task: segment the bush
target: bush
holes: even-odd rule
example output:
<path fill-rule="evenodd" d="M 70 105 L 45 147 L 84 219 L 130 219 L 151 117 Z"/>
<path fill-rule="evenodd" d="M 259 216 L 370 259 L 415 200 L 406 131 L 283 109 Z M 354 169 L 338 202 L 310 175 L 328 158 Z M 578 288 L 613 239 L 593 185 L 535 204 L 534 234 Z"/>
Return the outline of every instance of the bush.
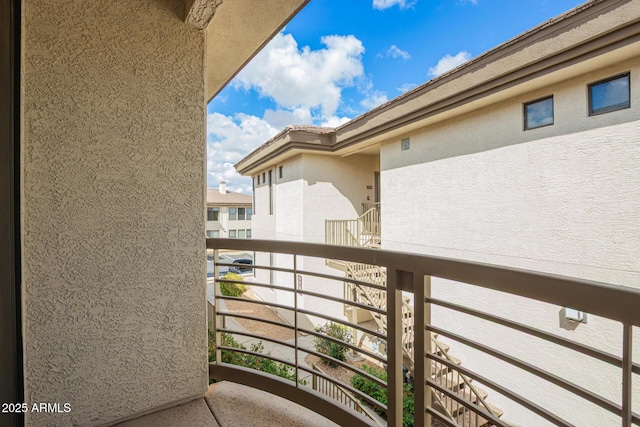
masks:
<path fill-rule="evenodd" d="M 295 382 L 295 372 L 294 368 L 286 364 L 273 361 L 272 359 L 255 355 L 238 352 L 231 350 L 221 350 L 222 362 L 242 366 L 278 376 Z M 222 346 L 246 350 L 246 347 L 233 338 L 231 334 L 225 333 L 221 333 L 221 342 Z M 210 328 L 209 333 L 209 362 L 216 362 L 215 334 Z M 258 353 L 264 353 L 264 347 L 261 341 L 251 345 L 249 350 Z M 306 385 L 306 380 L 299 380 L 300 384 Z M 267 357 L 271 353 L 266 353 Z"/>
<path fill-rule="evenodd" d="M 224 281 L 224 279 L 236 281 L 242 281 L 243 279 L 239 274 L 229 272 L 221 279 L 220 286 L 221 291 L 222 295 L 226 296 L 237 297 L 241 296 L 246 290 L 246 285 Z"/>
<path fill-rule="evenodd" d="M 356 374 L 351 379 L 351 385 L 358 390 L 366 394 L 385 405 L 388 403 L 386 387 L 381 386 L 375 382 L 363 376 Z M 414 395 L 411 385 L 405 383 L 403 386 L 403 427 L 412 427 L 414 424 Z M 380 379 L 387 382 L 387 372 L 383 369 L 364 365 L 360 368 L 367 373 Z M 386 413 L 377 407 L 372 407 L 377 413 L 386 419 Z"/>
<path fill-rule="evenodd" d="M 316 351 L 338 360 L 345 361 L 347 348 L 346 346 L 336 343 L 330 340 L 315 336 L 313 340 Z M 352 338 L 352 334 L 347 327 L 337 323 L 331 322 L 317 327 L 316 326 L 315 331 L 323 335 L 337 339 L 347 343 L 351 342 Z M 334 367 L 338 365 L 329 359 L 324 359 L 323 357 L 322 361 L 330 366 Z"/>

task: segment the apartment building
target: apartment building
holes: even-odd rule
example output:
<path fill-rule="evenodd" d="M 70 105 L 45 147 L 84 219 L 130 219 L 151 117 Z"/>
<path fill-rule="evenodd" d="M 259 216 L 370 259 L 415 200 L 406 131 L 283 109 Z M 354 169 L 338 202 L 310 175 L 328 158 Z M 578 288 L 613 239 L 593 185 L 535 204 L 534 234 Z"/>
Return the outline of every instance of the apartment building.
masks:
<path fill-rule="evenodd" d="M 254 237 L 380 248 L 540 271 L 640 289 L 640 168 L 640 1 L 592 1 L 534 28 L 460 66 L 335 129 L 291 125 L 240 161 L 235 168 L 255 181 Z M 453 281 L 433 279 L 433 296 L 486 311 L 612 353 L 620 353 L 621 332 L 610 322 L 588 313 L 505 294 L 499 298 L 481 288 L 471 289 Z M 606 398 L 613 400 L 620 394 L 620 381 L 610 369 L 594 361 L 575 358 L 551 344 L 533 347 L 526 345 L 521 332 L 505 332 L 462 314 L 434 306 L 431 313 L 433 321 L 482 342 L 494 342 L 499 350 L 510 351 L 520 359 L 569 378 L 588 390 L 606 389 Z M 565 413 L 578 425 L 612 425 L 611 414 L 561 392 L 553 392 L 547 382 L 531 377 L 486 354 L 450 341 L 463 364 L 529 393 L 545 407 Z M 505 410 L 504 420 L 515 425 L 547 425 L 506 399 L 495 402 Z M 325 292 L 322 279 L 302 285 Z M 275 293 L 263 296 L 274 301 L 291 297 Z M 277 266 L 288 259 L 262 260 Z M 633 383 L 634 394 L 640 392 L 640 382 Z M 339 267 L 326 262 L 325 271 Z"/>
<path fill-rule="evenodd" d="M 220 237 L 227 238 L 243 238 L 250 239 L 252 236 L 251 224 L 252 214 L 252 197 L 241 193 L 233 192 L 227 190 L 225 181 L 222 181 L 217 189 L 213 188 L 207 188 L 207 220 L 206 231 L 207 237 L 216 238 Z"/>

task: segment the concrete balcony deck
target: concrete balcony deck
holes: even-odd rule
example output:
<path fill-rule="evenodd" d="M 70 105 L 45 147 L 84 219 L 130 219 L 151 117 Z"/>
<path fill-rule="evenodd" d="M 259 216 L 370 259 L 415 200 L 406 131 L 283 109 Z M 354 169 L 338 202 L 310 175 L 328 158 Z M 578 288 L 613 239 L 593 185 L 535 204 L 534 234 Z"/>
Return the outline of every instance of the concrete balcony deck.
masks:
<path fill-rule="evenodd" d="M 243 427 L 297 426 L 302 427 L 330 427 L 336 424 L 312 411 L 292 402 L 266 392 L 226 381 L 210 385 L 205 397 L 167 409 L 155 412 L 117 425 L 121 427 L 230 427 L 234 426 Z"/>

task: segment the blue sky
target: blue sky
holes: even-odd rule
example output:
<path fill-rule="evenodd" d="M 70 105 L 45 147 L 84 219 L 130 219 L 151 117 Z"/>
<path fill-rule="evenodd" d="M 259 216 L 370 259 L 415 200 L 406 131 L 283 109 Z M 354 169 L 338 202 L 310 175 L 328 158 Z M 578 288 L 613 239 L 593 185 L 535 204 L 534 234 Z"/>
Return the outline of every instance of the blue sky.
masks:
<path fill-rule="evenodd" d="M 221 180 L 226 180 L 229 190 L 251 193 L 251 180 L 237 174 L 232 166 L 254 149 L 290 124 L 310 124 L 335 127 L 472 58 L 557 15 L 583 3 L 577 0 L 312 0 L 208 105 L 207 130 L 207 178 L 209 187 L 216 187 Z"/>

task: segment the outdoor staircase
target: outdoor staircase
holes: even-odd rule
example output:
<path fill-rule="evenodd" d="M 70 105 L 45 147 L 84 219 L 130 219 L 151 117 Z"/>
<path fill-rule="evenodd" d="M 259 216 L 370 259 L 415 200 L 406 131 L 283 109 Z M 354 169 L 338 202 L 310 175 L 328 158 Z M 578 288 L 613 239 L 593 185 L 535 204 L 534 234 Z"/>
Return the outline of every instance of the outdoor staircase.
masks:
<path fill-rule="evenodd" d="M 432 377 L 427 381 L 431 386 L 434 406 L 447 418 L 463 427 L 487 427 L 493 425 L 487 420 L 438 389 L 442 388 L 454 393 L 465 401 L 478 407 L 496 417 L 500 417 L 503 411 L 486 402 L 487 392 L 474 385 L 472 379 L 464 375 L 459 371 L 432 359 Z M 374 248 L 381 248 L 381 238 L 380 203 L 368 203 L 363 205 L 363 214 L 356 219 L 348 220 L 325 220 L 325 243 L 335 245 Z M 387 277 L 385 269 L 375 265 L 329 260 L 327 264 L 344 271 L 347 278 L 381 287 L 386 289 Z M 386 290 L 345 281 L 344 299 L 377 308 L 386 312 Z M 403 363 L 412 374 L 414 368 L 414 357 L 413 352 L 414 330 L 413 308 L 408 297 L 402 299 L 402 345 Z M 345 313 L 351 320 L 356 313 L 355 323 L 359 323 L 357 313 L 364 312 L 373 319 L 377 331 L 386 335 L 387 331 L 387 316 L 345 304 Z M 449 354 L 449 346 L 437 339 L 437 334 L 432 334 L 431 339 L 433 354 L 444 359 L 453 366 L 461 365 L 461 361 Z M 368 335 L 363 334 L 357 344 L 362 347 L 364 339 Z M 386 343 L 378 347 L 383 349 Z"/>
<path fill-rule="evenodd" d="M 474 404 L 499 418 L 504 412 L 485 401 L 488 393 L 480 388 L 475 386 L 472 379 L 449 367 L 433 359 L 431 382 L 454 393 L 466 401 Z M 441 413 L 462 427 L 476 427 L 491 426 L 491 423 L 444 393 L 432 387 L 435 405 Z M 361 304 L 368 305 L 386 311 L 386 291 L 350 282 L 345 282 L 345 298 Z M 413 309 L 408 298 L 403 298 L 402 305 L 402 316 L 403 334 L 402 338 L 403 364 L 412 372 L 414 368 L 413 342 L 414 334 L 414 328 Z M 349 262 L 345 264 L 347 278 L 375 285 L 386 286 L 386 271 L 378 266 Z M 434 354 L 457 366 L 462 362 L 449 354 L 449 346 L 437 340 L 437 334 L 432 334 L 432 348 Z M 387 333 L 387 316 L 372 312 L 368 312 L 374 321 L 378 332 Z M 363 310 L 352 306 L 345 305 L 346 315 L 351 316 L 350 310 Z M 359 341 L 358 345 L 362 345 L 365 334 Z"/>

